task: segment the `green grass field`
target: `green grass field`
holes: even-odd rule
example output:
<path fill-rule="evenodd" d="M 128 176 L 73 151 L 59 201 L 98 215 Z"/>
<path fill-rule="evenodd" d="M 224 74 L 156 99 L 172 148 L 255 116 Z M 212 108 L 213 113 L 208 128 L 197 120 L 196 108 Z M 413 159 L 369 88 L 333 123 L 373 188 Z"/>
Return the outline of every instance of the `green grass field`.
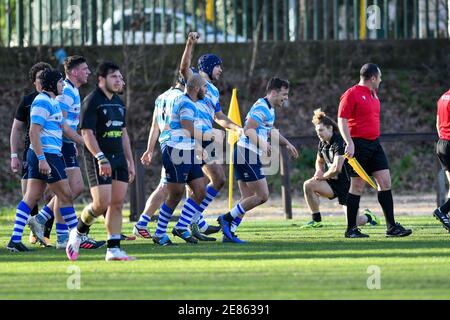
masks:
<path fill-rule="evenodd" d="M 140 240 L 123 243 L 123 248 L 139 260 L 132 262 L 104 262 L 105 249 L 82 251 L 79 261 L 74 263 L 68 261 L 63 250 L 36 247 L 34 252 L 23 254 L 11 254 L 5 249 L 12 227 L 12 215 L 2 215 L 0 221 L 0 299 L 450 299 L 450 235 L 431 217 L 400 217 L 402 224 L 413 228 L 413 236 L 400 239 L 385 239 L 384 226 L 364 228 L 371 238 L 360 240 L 343 238 L 344 218 L 325 218 L 327 226 L 319 230 L 300 231 L 298 227 L 307 220 L 287 220 L 244 221 L 239 231 L 240 238 L 250 241 L 245 245 L 234 245 L 218 243 L 204 243 L 194 246 L 175 240 L 179 245 L 171 247 L 158 247 L 148 241 Z M 371 290 L 367 288 L 369 266 L 378 266 L 381 271 L 381 290 Z M 68 269 L 71 265 L 80 267 L 81 290 L 67 289 Z M 98 240 L 105 237 L 104 226 L 98 222 L 91 232 Z M 128 222 L 123 229 L 129 233 L 132 225 Z"/>

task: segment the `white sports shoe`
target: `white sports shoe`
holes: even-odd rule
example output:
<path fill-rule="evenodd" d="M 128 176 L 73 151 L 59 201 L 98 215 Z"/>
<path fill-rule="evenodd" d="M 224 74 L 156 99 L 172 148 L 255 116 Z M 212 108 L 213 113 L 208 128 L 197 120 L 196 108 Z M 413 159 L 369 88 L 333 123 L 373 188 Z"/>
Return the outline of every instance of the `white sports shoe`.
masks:
<path fill-rule="evenodd" d="M 68 239 L 64 240 L 66 241 L 61 242 L 57 241 L 56 244 L 56 249 L 65 249 L 67 247 Z"/>
<path fill-rule="evenodd" d="M 125 251 L 124 251 L 119 248 L 110 248 L 112 249 L 107 249 L 107 252 L 105 257 L 105 261 L 132 261 L 137 259 L 134 257 L 128 256 Z"/>
<path fill-rule="evenodd" d="M 31 216 L 28 222 L 28 224 L 31 230 L 32 231 L 36 238 L 41 244 L 46 245 L 46 242 L 44 238 L 44 230 L 45 226 L 37 221 L 36 218 L 36 216 Z"/>
<path fill-rule="evenodd" d="M 72 261 L 78 260 L 77 259 L 79 255 L 79 250 L 81 242 L 81 237 L 78 233 L 76 228 L 75 228 L 71 230 L 69 234 L 69 238 L 67 242 L 66 251 L 67 257 Z"/>
<path fill-rule="evenodd" d="M 133 234 L 138 237 L 146 239 L 152 239 L 152 237 L 148 228 L 144 227 L 137 227 L 136 224 L 133 228 Z"/>

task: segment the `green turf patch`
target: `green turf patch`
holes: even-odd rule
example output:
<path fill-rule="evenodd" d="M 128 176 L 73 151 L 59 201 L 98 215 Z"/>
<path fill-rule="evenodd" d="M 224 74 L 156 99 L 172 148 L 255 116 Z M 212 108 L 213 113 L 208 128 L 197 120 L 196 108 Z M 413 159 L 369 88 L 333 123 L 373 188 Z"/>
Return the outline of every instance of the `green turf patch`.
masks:
<path fill-rule="evenodd" d="M 244 221 L 239 230 L 239 237 L 250 242 L 245 245 L 224 244 L 220 242 L 189 245 L 178 239 L 173 240 L 179 245 L 171 247 L 159 247 L 146 240 L 123 242 L 122 248 L 139 259 L 133 262 L 104 262 L 105 248 L 94 250 L 83 250 L 77 263 L 68 261 L 63 250 L 28 245 L 36 251 L 20 254 L 10 254 L 5 248 L 12 229 L 12 216 L 8 214 L 0 217 L 0 299 L 237 299 L 450 299 L 450 281 L 448 275 L 450 268 L 450 235 L 431 217 L 400 217 L 402 224 L 413 228 L 413 236 L 400 239 L 386 239 L 384 226 L 363 228 L 370 235 L 369 239 L 343 239 L 345 225 L 342 217 L 326 217 L 323 228 L 312 230 L 299 230 L 299 226 L 307 220 L 253 221 Z M 73 266 L 80 269 L 81 289 L 69 289 L 73 274 Z M 368 289 L 367 283 L 371 284 L 372 268 L 380 271 L 380 289 Z M 105 231 L 101 223 L 96 223 L 91 233 L 96 239 L 105 239 Z M 129 234 L 133 224 L 124 224 L 124 230 Z M 28 229 L 23 243 L 27 244 Z"/>

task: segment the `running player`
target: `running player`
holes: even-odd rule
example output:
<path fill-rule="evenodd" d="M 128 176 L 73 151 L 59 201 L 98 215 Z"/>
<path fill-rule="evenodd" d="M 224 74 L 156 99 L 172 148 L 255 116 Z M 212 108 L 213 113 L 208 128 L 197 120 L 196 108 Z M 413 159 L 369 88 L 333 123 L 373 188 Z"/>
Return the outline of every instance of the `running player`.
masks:
<path fill-rule="evenodd" d="M 34 86 L 35 90 L 31 93 L 23 97 L 23 98 L 16 110 L 10 136 L 11 162 L 11 168 L 14 173 L 18 172 L 21 168 L 22 175 L 21 184 L 22 195 L 25 196 L 28 177 L 27 153 L 30 145 L 29 133 L 30 123 L 30 113 L 31 105 L 36 96 L 42 91 L 42 88 L 39 77 L 43 70 L 52 68 L 49 64 L 44 62 L 38 62 L 30 68 L 29 75 L 30 79 Z M 50 246 L 50 235 L 54 220 L 55 219 L 50 219 L 46 222 L 43 238 L 46 246 Z M 25 131 L 24 148 L 22 155 L 22 162 L 20 162 L 18 155 L 18 149 L 21 131 Z M 30 234 L 30 243 L 34 244 L 38 241 L 32 232 Z M 33 208 L 30 214 L 34 216 L 38 214 L 38 207 L 36 204 Z"/>
<path fill-rule="evenodd" d="M 65 164 L 61 153 L 63 132 L 71 139 L 79 144 L 83 144 L 82 138 L 74 132 L 65 122 L 59 103 L 56 99 L 57 94 L 61 94 L 63 85 L 62 76 L 57 70 L 45 69 L 40 76 L 42 91 L 33 101 L 30 114 L 31 123 L 29 132 L 31 144 L 27 154 L 28 170 L 28 176 L 26 192 L 24 197 L 17 207 L 15 224 L 12 237 L 6 248 L 12 252 L 30 251 L 21 241 L 24 227 L 28 220 L 31 210 L 41 197 L 47 185 L 58 198 L 61 205 L 61 213 L 69 220 L 76 216 L 73 206 L 71 192 L 65 169 Z"/>
<path fill-rule="evenodd" d="M 377 95 L 377 91 L 381 81 L 381 72 L 377 64 L 367 63 L 360 70 L 360 82 L 346 91 L 341 98 L 338 115 L 338 124 L 340 132 L 346 144 L 345 153 L 350 157 L 354 156 L 369 175 L 373 175 L 378 184 L 378 200 L 383 210 L 387 226 L 386 237 L 401 237 L 408 236 L 413 232 L 395 222 L 393 200 L 391 189 L 391 178 L 387 158 L 379 141 L 380 129 L 380 102 Z M 357 226 L 357 220 L 360 198 L 365 186 L 365 181 L 358 176 L 352 168 L 351 173 L 351 184 L 347 199 L 347 229 L 344 237 L 351 238 L 362 238 L 369 236 L 361 233 Z"/>
<path fill-rule="evenodd" d="M 185 82 L 182 77 L 178 77 L 176 84 L 168 90 L 158 96 L 155 102 L 151 127 L 149 134 L 147 148 L 141 158 L 142 164 L 147 166 L 151 164 L 152 159 L 155 146 L 158 140 L 161 150 L 164 150 L 166 142 L 170 139 L 169 127 L 170 123 L 170 117 L 174 103 L 184 92 Z M 161 178 L 158 186 L 148 198 L 143 212 L 140 216 L 139 221 L 134 225 L 133 234 L 145 239 L 151 239 L 152 237 L 147 226 L 155 212 L 162 204 L 166 198 L 167 194 L 167 181 L 165 175 L 164 167 L 162 167 L 161 174 Z"/>
<path fill-rule="evenodd" d="M 195 121 L 198 116 L 196 103 L 204 97 L 207 89 L 206 82 L 199 74 L 191 76 L 187 81 L 186 88 L 186 93 L 176 99 L 171 112 L 168 133 L 170 137 L 165 144 L 163 151 L 163 164 L 167 181 L 167 198 L 160 208 L 157 227 L 154 237 L 154 241 L 161 245 L 169 245 L 171 242 L 166 233 L 167 226 L 175 209 L 182 197 L 187 183 L 192 191 L 191 196 L 187 199 L 182 209 L 180 218 L 172 231 L 173 235 L 177 236 L 189 243 L 195 244 L 199 241 L 191 235 L 189 231 L 190 224 L 194 216 L 201 211 L 200 205 L 205 196 L 205 189 L 203 175 L 201 168 L 201 159 L 196 156 L 196 148 L 200 146 L 204 137 L 201 131 L 195 129 Z"/>
<path fill-rule="evenodd" d="M 213 120 L 223 128 L 232 130 L 236 132 L 240 135 L 243 133 L 243 129 L 228 118 L 222 111 L 219 100 L 220 96 L 219 89 L 211 82 L 219 80 L 222 73 L 222 61 L 218 56 L 211 54 L 203 54 L 198 61 L 198 67 L 199 73 L 206 81 L 208 90 L 206 96 L 209 101 L 200 101 L 199 107 L 200 109 L 198 125 L 205 134 L 208 133 L 219 134 L 213 131 Z M 209 226 L 204 219 L 203 213 L 211 202 L 217 197 L 219 192 L 225 184 L 225 174 L 222 165 L 218 164 L 213 161 L 207 161 L 202 167 L 203 172 L 210 182 L 207 186 L 206 191 L 206 196 L 200 205 L 202 209 L 194 218 L 191 227 L 192 234 L 199 240 L 213 240 L 215 239 L 204 236 L 220 231 L 220 226 Z M 193 32 L 188 35 L 187 42 L 180 66 L 180 72 L 184 79 L 189 79 L 194 73 L 190 66 L 192 58 L 193 45 L 198 42 L 200 36 L 197 32 Z M 215 158 L 214 149 L 210 148 L 211 141 L 204 141 L 202 146 L 204 150 L 210 151 L 206 158 Z M 223 140 L 218 135 L 216 142 Z"/>
<path fill-rule="evenodd" d="M 436 147 L 436 153 L 441 164 L 445 171 L 448 180 L 450 183 L 450 89 L 439 98 L 437 105 L 437 116 L 436 125 L 439 137 Z M 448 200 L 441 206 L 434 211 L 433 214 L 435 218 L 439 220 L 446 230 L 450 231 L 450 223 L 448 215 L 450 211 L 450 192 L 449 190 Z"/>
<path fill-rule="evenodd" d="M 337 123 L 319 109 L 314 111 L 312 122 L 314 124 L 316 133 L 320 140 L 315 166 L 316 170 L 314 177 L 304 182 L 304 194 L 305 200 L 312 214 L 312 220 L 305 225 L 301 227 L 302 229 L 319 228 L 323 226 L 319 207 L 320 197 L 324 197 L 330 199 L 338 198 L 339 203 L 345 208 L 347 195 L 350 187 L 349 166 L 345 159 L 344 154 L 345 145 L 343 140 L 340 135 Z M 359 215 L 357 221 L 357 226 L 362 226 L 368 223 L 372 225 L 379 225 L 379 218 L 368 209 L 365 209 L 363 215 Z M 327 171 L 325 168 L 326 163 Z"/>
<path fill-rule="evenodd" d="M 62 94 L 56 97 L 61 107 L 66 122 L 74 132 L 77 132 L 80 115 L 80 107 L 81 103 L 80 98 L 79 89 L 82 85 L 87 83 L 90 72 L 86 59 L 83 56 L 68 56 L 64 62 L 64 66 L 66 77 Z M 60 215 L 59 204 L 57 197 L 53 197 L 51 201 L 41 209 L 38 215 L 34 218 L 30 219 L 30 224 L 36 231 L 38 239 L 42 233 L 44 224 L 56 214 L 56 228 L 57 238 L 56 249 L 65 249 L 67 244 L 69 229 L 75 228 L 77 224 L 77 219 L 73 219 L 68 226 Z M 62 152 L 66 166 L 66 172 L 74 200 L 83 192 L 84 188 L 83 179 L 77 158 L 78 152 L 75 143 L 64 135 L 63 139 Z M 106 241 L 96 241 L 85 236 L 82 240 L 81 248 L 86 249 L 95 249 L 104 245 Z"/>
<path fill-rule="evenodd" d="M 235 146 L 233 163 L 235 172 L 235 176 L 238 183 L 241 194 L 241 200 L 231 211 L 226 214 L 219 216 L 218 221 L 222 228 L 224 242 L 245 243 L 238 238 L 235 232 L 246 212 L 266 202 L 269 196 L 269 192 L 266 178 L 263 173 L 260 158 L 263 154 L 271 155 L 271 146 L 268 140 L 270 136 L 272 140 L 279 141 L 281 146 L 286 146 L 289 153 L 292 157 L 297 158 L 298 153 L 295 147 L 285 138 L 284 138 L 274 126 L 275 116 L 275 108 L 281 108 L 284 102 L 288 100 L 289 88 L 289 81 L 274 77 L 268 83 L 266 89 L 267 95 L 263 98 L 258 99 L 254 104 L 247 115 L 244 128 L 245 136 L 242 135 Z"/>

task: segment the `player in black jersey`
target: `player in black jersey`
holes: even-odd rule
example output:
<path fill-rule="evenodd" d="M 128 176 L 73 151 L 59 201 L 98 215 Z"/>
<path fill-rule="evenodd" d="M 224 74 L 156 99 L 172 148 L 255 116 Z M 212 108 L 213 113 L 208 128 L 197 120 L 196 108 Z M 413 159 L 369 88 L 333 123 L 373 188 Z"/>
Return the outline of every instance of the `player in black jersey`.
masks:
<path fill-rule="evenodd" d="M 97 69 L 98 87 L 85 98 L 82 105 L 81 120 L 81 130 L 85 142 L 84 159 L 93 202 L 85 207 L 79 219 L 77 230 L 71 231 L 66 251 L 70 260 L 77 260 L 81 236 L 86 234 L 96 218 L 106 213 L 105 222 L 108 235 L 108 247 L 105 260 L 135 260 L 127 255 L 120 247 L 122 223 L 122 209 L 128 186 L 134 180 L 135 172 L 129 137 L 126 128 L 126 111 L 124 103 L 117 94 L 123 89 L 123 78 L 118 66 L 111 62 L 102 62 Z"/>
<path fill-rule="evenodd" d="M 335 121 L 330 118 L 323 112 L 320 109 L 316 109 L 312 120 L 317 134 L 320 140 L 315 167 L 316 169 L 314 177 L 304 182 L 304 194 L 305 200 L 312 214 L 312 220 L 300 228 L 303 229 L 322 228 L 321 216 L 319 205 L 320 197 L 324 197 L 330 199 L 338 198 L 339 203 L 345 207 L 347 195 L 349 191 L 350 185 L 349 166 L 344 157 L 345 147 L 344 141 L 340 135 L 338 127 Z M 376 225 L 380 223 L 379 218 L 368 209 L 365 209 L 363 215 L 360 215 L 357 220 L 357 225 L 360 226 L 367 224 Z"/>

